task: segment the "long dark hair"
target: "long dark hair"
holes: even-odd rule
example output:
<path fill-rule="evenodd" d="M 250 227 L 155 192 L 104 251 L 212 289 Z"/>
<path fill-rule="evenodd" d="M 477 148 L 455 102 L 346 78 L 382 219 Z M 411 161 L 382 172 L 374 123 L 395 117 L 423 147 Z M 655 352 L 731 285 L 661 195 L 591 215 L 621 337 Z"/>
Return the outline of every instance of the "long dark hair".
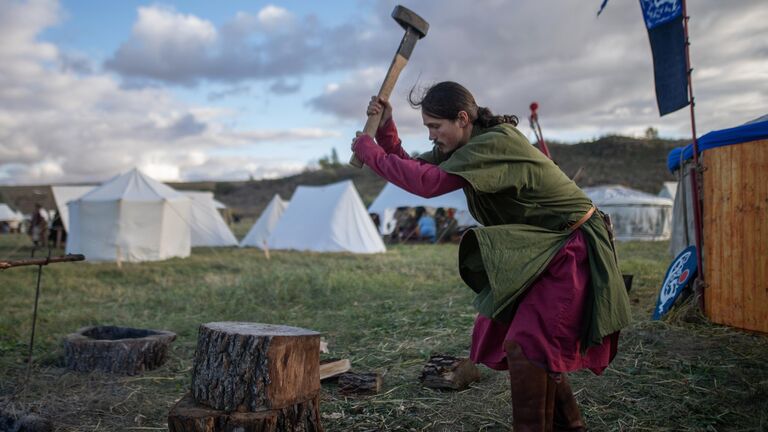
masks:
<path fill-rule="evenodd" d="M 519 122 L 516 115 L 495 115 L 486 107 L 479 107 L 471 93 L 463 86 L 454 82 L 446 81 L 435 84 L 428 88 L 419 90 L 415 86 L 409 91 L 408 101 L 413 108 L 421 108 L 423 112 L 435 118 L 453 120 L 457 118 L 460 111 L 466 111 L 470 120 L 474 124 L 484 128 L 506 123 L 516 126 Z"/>

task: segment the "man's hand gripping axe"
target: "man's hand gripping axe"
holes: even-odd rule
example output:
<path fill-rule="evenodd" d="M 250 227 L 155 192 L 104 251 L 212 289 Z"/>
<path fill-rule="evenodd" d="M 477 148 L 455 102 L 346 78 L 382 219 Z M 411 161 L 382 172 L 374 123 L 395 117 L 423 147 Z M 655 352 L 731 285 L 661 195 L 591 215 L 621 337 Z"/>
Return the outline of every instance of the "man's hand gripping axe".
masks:
<path fill-rule="evenodd" d="M 415 45 L 418 40 L 426 36 L 429 25 L 424 19 L 405 7 L 399 5 L 394 8 L 391 16 L 405 31 L 399 47 L 389 68 L 378 94 L 378 98 L 388 100 L 398 78 L 400 73 L 407 63 Z M 382 113 L 368 116 L 363 132 L 368 135 L 374 136 L 379 125 Z M 350 164 L 359 168 L 363 167 L 363 163 L 353 154 L 350 160 Z"/>

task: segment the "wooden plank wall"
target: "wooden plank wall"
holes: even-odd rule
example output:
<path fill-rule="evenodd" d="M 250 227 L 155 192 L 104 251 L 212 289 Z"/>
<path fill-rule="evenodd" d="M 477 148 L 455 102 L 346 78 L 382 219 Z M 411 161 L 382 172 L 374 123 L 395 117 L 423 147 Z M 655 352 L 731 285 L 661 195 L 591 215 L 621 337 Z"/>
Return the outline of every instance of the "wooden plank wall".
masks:
<path fill-rule="evenodd" d="M 708 150 L 702 154 L 703 171 L 703 207 L 704 267 L 707 286 L 705 290 L 705 313 L 714 322 L 755 331 L 768 332 L 768 226 L 768 139 L 721 147 Z"/>

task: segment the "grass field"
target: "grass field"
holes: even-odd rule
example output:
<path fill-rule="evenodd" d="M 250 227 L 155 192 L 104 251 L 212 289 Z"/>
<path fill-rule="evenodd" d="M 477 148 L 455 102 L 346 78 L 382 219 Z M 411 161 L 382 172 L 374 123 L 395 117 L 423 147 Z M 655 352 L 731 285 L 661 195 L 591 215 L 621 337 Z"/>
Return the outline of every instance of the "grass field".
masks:
<path fill-rule="evenodd" d="M 188 389 L 198 325 L 210 321 L 247 321 L 291 325 L 321 331 L 331 351 L 323 357 L 350 357 L 354 371 L 379 371 L 385 382 L 381 393 L 374 396 L 341 397 L 333 383 L 323 383 L 321 397 L 322 422 L 327 431 L 485 431 L 510 430 L 511 414 L 507 375 L 482 367 L 482 380 L 463 392 L 439 392 L 421 387 L 417 377 L 431 352 L 467 357 L 474 314 L 470 290 L 463 285 L 456 271 L 457 245 L 399 245 L 380 255 L 319 254 L 273 251 L 269 260 L 257 249 L 194 249 L 191 257 L 154 263 L 124 264 L 120 270 L 114 264 L 68 263 L 44 267 L 33 363 L 29 381 L 25 381 L 37 268 L 29 267 L 0 271 L 0 411 L 8 413 L 32 411 L 52 420 L 59 431 L 104 431 L 165 430 L 168 410 Z M 619 355 L 601 378 L 584 371 L 572 375 L 573 385 L 591 431 L 768 431 L 768 338 L 704 322 L 677 319 L 654 323 L 648 319 L 668 261 L 667 243 L 620 243 L 619 250 L 623 271 L 635 275 L 631 298 L 635 322 L 622 333 Z M 111 325 L 172 330 L 178 335 L 165 366 L 135 377 L 76 373 L 63 368 L 62 338 L 83 325 Z M 29 255 L 28 238 L 18 235 L 0 236 L 0 259 Z"/>

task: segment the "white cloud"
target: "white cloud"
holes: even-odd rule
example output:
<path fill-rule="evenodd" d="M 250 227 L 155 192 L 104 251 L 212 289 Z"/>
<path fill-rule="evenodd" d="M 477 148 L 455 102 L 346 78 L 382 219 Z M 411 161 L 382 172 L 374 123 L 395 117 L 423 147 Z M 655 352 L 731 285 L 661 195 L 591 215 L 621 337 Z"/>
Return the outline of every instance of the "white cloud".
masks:
<path fill-rule="evenodd" d="M 560 2 L 549 7 L 535 0 L 511 2 L 481 2 L 474 7 L 461 7 L 458 0 L 442 2 L 405 2 L 430 23 L 429 34 L 417 43 L 413 54 L 398 82 L 392 102 L 397 103 L 416 82 L 431 83 L 446 80 L 459 81 L 473 92 L 479 104 L 490 107 L 492 111 L 519 115 L 526 130 L 529 102 L 538 101 L 540 118 L 545 134 L 553 138 L 594 137 L 608 133 L 640 134 L 652 124 L 666 134 L 682 137 L 691 135 L 688 109 L 659 118 L 655 100 L 651 52 L 639 5 L 635 2 L 610 2 L 600 18 L 594 16 L 599 5 L 580 2 Z M 735 5 L 715 0 L 700 0 L 689 5 L 698 131 L 730 127 L 764 113 L 768 90 L 764 85 L 768 71 L 768 5 L 764 0 L 744 0 Z M 345 118 L 359 117 L 361 102 L 351 102 L 350 98 L 364 101 L 379 88 L 362 85 L 356 72 L 349 72 L 349 80 L 341 81 L 334 94 L 327 92 L 316 96 L 310 103 L 314 108 Z M 393 55 L 397 32 L 380 32 L 372 43 L 383 45 L 390 43 Z M 385 17 L 395 4 L 390 1 L 379 1 L 375 14 Z M 409 128 L 417 126 L 411 116 L 401 120 L 402 110 L 395 105 L 396 118 Z M 381 72 L 378 83 L 385 77 Z"/>
<path fill-rule="evenodd" d="M 138 19 L 133 28 L 131 39 L 120 47 L 112 60 L 108 61 L 107 65 L 128 75 L 149 75 L 163 79 L 172 79 L 180 69 L 205 69 L 209 67 L 207 59 L 199 54 L 215 48 L 218 40 L 217 30 L 211 23 L 191 15 L 180 14 L 171 9 L 153 6 L 154 7 L 140 7 L 138 11 Z"/>
<path fill-rule="evenodd" d="M 248 155 L 219 158 L 206 156 L 219 149 L 244 149 L 292 139 L 311 140 L 334 136 L 333 132 L 315 128 L 252 130 L 233 130 L 221 124 L 229 112 L 211 107 L 192 107 L 175 99 L 168 91 L 158 88 L 123 89 L 110 75 L 94 73 L 83 77 L 71 69 L 59 67 L 56 61 L 63 58 L 55 46 L 37 41 L 36 37 L 42 30 L 56 22 L 57 7 L 55 2 L 36 2 L 20 3 L 13 0 L 0 0 L 0 40 L 14 39 L 15 49 L 0 49 L 0 182 L 14 184 L 100 181 L 137 166 L 162 179 L 183 179 L 208 173 L 210 179 L 216 175 L 231 177 L 242 170 L 242 163 L 254 163 Z M 210 34 L 205 23 L 196 19 L 173 17 L 182 21 L 169 20 L 166 12 L 143 11 L 157 25 L 156 34 L 167 33 L 169 25 L 188 25 L 189 34 L 203 35 L 198 41 L 208 40 Z M 268 160 L 262 158 L 252 171 L 272 175 Z M 285 161 L 278 161 L 278 172 L 296 168 Z M 291 162 L 303 166 L 303 161 Z"/>
<path fill-rule="evenodd" d="M 359 43 L 372 28 L 358 23 L 351 23 L 333 27 L 325 26 L 312 16 L 298 18 L 284 8 L 268 5 L 255 14 L 240 12 L 217 28 L 210 22 L 166 8 L 154 7 L 142 7 L 130 38 L 105 62 L 105 66 L 127 78 L 185 85 L 196 85 L 203 81 L 220 82 L 235 82 L 251 80 L 272 80 L 331 70 L 347 69 L 381 59 L 382 47 L 370 42 L 362 50 Z M 277 86 L 278 93 L 284 88 Z"/>
<path fill-rule="evenodd" d="M 293 24 L 294 17 L 290 12 L 283 8 L 272 5 L 267 5 L 258 12 L 257 17 L 259 22 L 264 29 L 272 31 L 284 28 Z"/>
<path fill-rule="evenodd" d="M 293 173 L 302 169 L 304 162 L 251 157 L 245 150 L 280 142 L 317 141 L 338 136 L 339 125 L 364 124 L 366 104 L 379 87 L 403 32 L 389 17 L 395 1 L 379 0 L 344 23 L 329 26 L 313 15 L 298 16 L 274 4 L 253 13 L 241 12 L 222 24 L 167 7 L 141 6 L 130 35 L 105 64 L 128 80 L 152 80 L 156 85 L 127 87 L 113 76 L 99 72 L 85 55 L 64 51 L 40 39 L 42 31 L 57 23 L 62 12 L 55 0 L 0 0 L 0 171 L 0 183 L 28 183 L 102 180 L 134 166 L 149 167 L 170 178 L 229 178 Z M 654 125 L 665 135 L 686 136 L 689 132 L 689 115 L 686 109 L 659 119 L 655 103 L 650 47 L 637 2 L 611 2 L 599 19 L 594 16 L 598 5 L 581 2 L 558 2 L 555 10 L 535 0 L 478 2 L 470 8 L 458 0 L 409 2 L 405 4 L 430 22 L 429 35 L 420 40 L 391 97 L 402 134 L 418 134 L 419 143 L 427 145 L 419 113 L 408 106 L 406 96 L 412 86 L 454 79 L 471 89 L 480 103 L 500 113 L 517 114 L 525 131 L 529 103 L 537 100 L 545 136 L 552 138 L 592 137 L 607 133 L 637 134 Z M 729 127 L 764 114 L 768 96 L 768 4 L 763 0 L 741 0 L 737 6 L 716 0 L 690 2 L 692 53 L 699 133 Z M 315 95 L 304 95 L 308 107 L 329 114 L 333 130 L 311 128 L 298 123 L 291 129 L 232 130 L 239 107 L 192 106 L 175 98 L 163 84 L 197 85 L 215 81 L 219 93 L 209 92 L 211 101 L 245 92 L 256 100 L 260 88 L 272 90 L 273 101 L 285 94 L 297 101 L 305 88 L 323 88 L 317 77 L 326 75 L 329 84 Z M 296 106 L 299 119 L 305 107 Z"/>

